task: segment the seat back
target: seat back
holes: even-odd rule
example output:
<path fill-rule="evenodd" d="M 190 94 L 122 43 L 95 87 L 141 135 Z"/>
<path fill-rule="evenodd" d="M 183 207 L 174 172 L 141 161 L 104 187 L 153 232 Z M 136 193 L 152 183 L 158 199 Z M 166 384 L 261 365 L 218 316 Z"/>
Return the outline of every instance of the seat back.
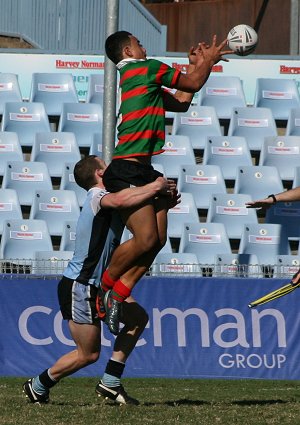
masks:
<path fill-rule="evenodd" d="M 276 266 L 274 274 L 274 277 L 281 278 L 291 279 L 299 270 L 300 266 L 300 256 L 298 255 L 278 255 L 276 261 Z"/>
<path fill-rule="evenodd" d="M 188 164 L 195 165 L 196 161 L 194 153 L 189 137 L 185 136 L 173 135 L 167 135 L 164 147 L 163 146 L 164 152 L 159 155 L 154 155 L 152 158 L 152 165 L 157 164 L 161 164 L 165 171 L 167 177 L 172 178 L 178 178 L 180 166 L 183 164 Z"/>
<path fill-rule="evenodd" d="M 3 232 L 0 245 L 0 259 L 11 260 L 17 259 L 20 261 L 25 260 L 34 259 L 36 251 L 45 251 L 53 250 L 51 239 L 46 222 L 42 220 L 18 219 L 6 220 L 3 224 Z"/>
<path fill-rule="evenodd" d="M 241 237 L 239 249 L 239 254 L 256 254 L 261 265 L 275 265 L 276 263 L 277 255 L 282 255 L 291 254 L 288 238 L 281 225 L 277 224 L 260 223 L 256 224 L 245 224 Z"/>
<path fill-rule="evenodd" d="M 22 96 L 18 79 L 18 75 L 11 73 L 0 73 L 0 115 L 2 115 L 4 110 L 4 106 L 6 102 L 22 102 Z"/>
<path fill-rule="evenodd" d="M 102 157 L 103 148 L 102 145 L 102 134 L 98 133 L 94 133 L 92 139 L 92 143 L 90 147 L 89 154 L 90 155 L 94 155 Z"/>
<path fill-rule="evenodd" d="M 198 101 L 200 106 L 210 106 L 215 108 L 217 115 L 219 119 L 230 119 L 233 107 L 246 107 L 246 102 L 242 82 L 239 77 L 233 76 L 210 76 L 200 91 Z"/>
<path fill-rule="evenodd" d="M 35 137 L 36 132 L 50 132 L 50 124 L 43 103 L 33 102 L 7 102 L 4 106 L 3 116 L 1 124 L 1 131 L 17 132 L 21 146 L 28 147 L 32 147 Z"/>
<path fill-rule="evenodd" d="M 289 113 L 287 121 L 286 129 L 286 133 L 284 134 L 288 135 L 292 136 L 292 135 L 296 136 L 300 136 L 300 107 L 298 108 L 293 108 L 289 109 Z"/>
<path fill-rule="evenodd" d="M 101 106 L 99 104 L 87 103 L 63 103 L 62 112 L 59 120 L 58 131 L 69 132 L 74 132 L 79 147 L 90 147 L 92 143 L 94 133 L 98 133 L 102 134 L 103 111 Z"/>
<path fill-rule="evenodd" d="M 181 192 L 181 202 L 173 208 L 168 210 L 168 235 L 172 238 L 180 238 L 182 231 L 183 223 L 194 222 L 198 223 L 200 221 L 196 204 L 192 193 Z"/>
<path fill-rule="evenodd" d="M 23 154 L 22 150 L 17 133 L 11 132 L 0 132 L 0 176 L 3 176 L 8 161 L 23 161 Z"/>
<path fill-rule="evenodd" d="M 297 85 L 295 79 L 273 78 L 257 78 L 256 83 L 256 87 L 254 101 L 254 107 L 263 107 L 271 109 L 274 118 L 278 120 L 288 120 L 289 109 L 294 108 L 300 108 L 300 99 Z"/>
<path fill-rule="evenodd" d="M 42 162 L 14 161 L 8 161 L 5 170 L 2 184 L 2 188 L 6 188 L 15 189 L 18 195 L 20 205 L 25 206 L 29 206 L 32 204 L 34 195 L 36 190 L 48 190 L 52 189 L 52 184 L 50 175 L 46 164 Z"/>
<path fill-rule="evenodd" d="M 30 161 L 37 161 L 46 163 L 51 177 L 61 177 L 63 172 L 64 162 L 78 162 L 81 158 L 79 148 L 74 134 L 66 132 L 45 132 L 36 134 L 31 153 Z"/>
<path fill-rule="evenodd" d="M 240 239 L 243 228 L 245 223 L 258 223 L 257 213 L 255 209 L 248 208 L 247 209 L 245 203 L 251 201 L 250 195 L 244 194 L 213 194 L 211 197 L 206 220 L 208 222 L 213 222 L 222 223 L 225 225 L 228 236 L 231 239 Z"/>
<path fill-rule="evenodd" d="M 71 73 L 32 73 L 32 79 L 30 97 L 30 102 L 40 102 L 44 104 L 48 116 L 59 116 L 61 113 L 63 102 L 78 102 L 78 97 L 73 77 Z"/>
<path fill-rule="evenodd" d="M 63 168 L 62 175 L 60 186 L 60 190 L 70 190 L 74 192 L 76 194 L 79 206 L 82 207 L 84 202 L 85 202 L 87 194 L 87 191 L 81 187 L 75 182 L 74 175 L 74 163 L 66 162 L 63 164 Z"/>
<path fill-rule="evenodd" d="M 87 103 L 94 103 L 99 104 L 103 107 L 104 87 L 104 74 L 91 74 L 89 77 L 87 93 L 86 100 Z"/>
<path fill-rule="evenodd" d="M 245 138 L 251 151 L 260 151 L 263 143 L 264 137 L 269 136 L 277 136 L 277 129 L 274 117 L 273 118 L 272 112 L 269 108 L 255 107 L 245 107 L 243 108 L 233 108 L 228 130 L 228 136 L 241 136 Z"/>
<path fill-rule="evenodd" d="M 278 169 L 280 176 L 282 180 L 293 180 L 295 172 L 295 167 L 299 166 L 300 162 L 300 135 L 298 136 L 280 136 L 266 137 L 263 142 L 262 149 L 260 154 L 259 165 L 265 165 L 274 166 Z"/>
<path fill-rule="evenodd" d="M 62 251 L 74 251 L 75 247 L 76 233 L 77 220 L 72 220 L 70 221 L 64 221 L 63 224 L 63 228 L 59 250 Z"/>
<path fill-rule="evenodd" d="M 30 212 L 30 219 L 36 219 L 45 220 L 48 226 L 49 232 L 51 236 L 61 236 L 63 232 L 63 222 L 73 220 L 75 221 L 79 219 L 80 210 L 77 198 L 75 192 L 68 190 L 40 190 L 35 192 L 35 194 Z"/>
<path fill-rule="evenodd" d="M 258 259 L 257 255 L 251 254 L 239 254 L 233 253 L 231 254 L 221 254 L 216 256 L 215 263 L 215 269 L 214 276 L 227 277 L 237 277 L 239 278 L 244 277 L 259 278 L 263 277 L 263 275 Z"/>
<path fill-rule="evenodd" d="M 270 194 L 282 192 L 284 189 L 283 184 L 278 171 L 276 167 L 272 166 L 246 166 L 242 167 L 238 167 L 238 171 L 237 176 L 234 187 L 234 193 L 249 194 L 253 200 L 259 199 L 263 199 Z"/>
<path fill-rule="evenodd" d="M 250 150 L 245 137 L 233 136 L 215 136 L 207 138 L 203 155 L 203 165 L 218 165 L 221 169 L 225 180 L 233 180 L 236 178 L 237 170 L 237 166 L 245 165 L 250 166 L 252 165 L 252 160 Z"/>
<path fill-rule="evenodd" d="M 231 253 L 231 248 L 229 239 L 225 227 L 223 223 L 186 223 L 183 228 L 182 236 L 181 236 L 178 253 L 193 253 L 197 255 L 199 264 L 209 266 L 215 264 L 215 255 L 226 253 Z"/>
<path fill-rule="evenodd" d="M 178 181 L 178 188 L 179 192 L 189 192 L 193 194 L 196 205 L 198 209 L 208 209 L 211 195 L 215 193 L 226 193 L 226 185 L 220 167 L 216 165 L 206 165 L 198 164 L 196 165 L 182 165 L 180 169 Z"/>
<path fill-rule="evenodd" d="M 160 275 L 164 276 L 169 275 L 182 275 L 189 276 L 198 274 L 200 270 L 196 254 L 190 253 L 159 253 L 156 257 L 151 267 L 151 274 L 155 276 L 159 276 Z"/>
<path fill-rule="evenodd" d="M 3 224 L 5 220 L 14 219 L 21 219 L 23 218 L 21 209 L 17 193 L 14 189 L 0 189 L 0 236 L 3 231 Z"/>
<path fill-rule="evenodd" d="M 172 135 L 184 135 L 189 137 L 192 145 L 193 149 L 204 149 L 207 136 L 222 135 L 220 124 L 215 109 L 212 107 L 194 105 L 196 106 L 190 106 L 187 112 L 179 113 L 175 114 L 172 127 Z"/>

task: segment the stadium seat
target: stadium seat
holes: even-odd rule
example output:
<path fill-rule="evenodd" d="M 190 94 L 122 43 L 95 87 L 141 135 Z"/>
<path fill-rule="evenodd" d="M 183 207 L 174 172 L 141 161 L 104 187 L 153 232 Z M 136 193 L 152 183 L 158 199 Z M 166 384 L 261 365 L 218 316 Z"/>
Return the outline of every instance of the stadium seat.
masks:
<path fill-rule="evenodd" d="M 17 133 L 9 132 L 0 132 L 0 176 L 3 176 L 6 167 L 7 161 L 23 161 L 23 155 L 22 150 Z"/>
<path fill-rule="evenodd" d="M 193 149 L 203 150 L 204 149 L 207 136 L 222 135 L 221 127 L 215 110 L 213 107 L 197 106 L 190 106 L 187 112 L 179 113 L 175 113 L 172 129 L 172 135 L 184 135 L 189 137 L 192 145 Z"/>
<path fill-rule="evenodd" d="M 200 91 L 198 100 L 200 105 L 214 107 L 219 119 L 230 119 L 233 107 L 246 107 L 246 102 L 242 82 L 238 76 L 221 76 L 210 76 Z"/>
<path fill-rule="evenodd" d="M 151 267 L 151 275 L 156 276 L 162 275 L 163 276 L 170 275 L 174 276 L 179 275 L 191 276 L 192 275 L 199 275 L 200 269 L 198 262 L 197 255 L 192 253 L 159 253 L 156 257 Z"/>
<path fill-rule="evenodd" d="M 283 228 L 289 239 L 294 240 L 298 240 L 300 237 L 300 201 L 295 202 L 279 202 L 273 205 L 266 210 L 265 217 L 265 223 L 274 223 L 281 224 Z"/>
<path fill-rule="evenodd" d="M 286 133 L 284 133 L 288 136 L 300 136 L 300 107 L 298 108 L 291 108 L 289 111 L 289 115 L 287 121 L 286 129 Z"/>
<path fill-rule="evenodd" d="M 245 224 L 241 237 L 239 249 L 239 254 L 255 254 L 258 258 L 261 265 L 276 265 L 277 255 L 291 255 L 288 238 L 280 224 L 259 223 L 257 224 L 251 223 L 253 224 Z"/>
<path fill-rule="evenodd" d="M 211 197 L 206 220 L 207 223 L 213 222 L 222 223 L 225 225 L 228 236 L 231 239 L 240 239 L 243 228 L 245 223 L 258 223 L 257 213 L 255 209 L 247 208 L 246 207 L 245 203 L 251 201 L 250 195 L 244 194 L 236 194 L 213 194 Z"/>
<path fill-rule="evenodd" d="M 65 162 L 78 162 L 81 158 L 79 148 L 74 134 L 65 132 L 45 132 L 36 134 L 31 153 L 30 161 L 46 162 L 51 177 L 62 177 Z"/>
<path fill-rule="evenodd" d="M 4 110 L 1 125 L 1 131 L 17 132 L 20 143 L 22 147 L 32 147 L 35 137 L 36 132 L 50 132 L 50 123 L 43 104 L 42 103 L 18 102 L 7 102 L 4 106 Z"/>
<path fill-rule="evenodd" d="M 21 219 L 23 218 L 18 196 L 16 191 L 12 189 L 0 189 L 0 236 L 3 231 L 3 221 L 11 219 Z"/>
<path fill-rule="evenodd" d="M 63 103 L 62 112 L 59 120 L 58 131 L 65 132 L 74 132 L 79 148 L 84 147 L 90 148 L 93 138 L 94 133 L 98 133 L 102 134 L 103 111 L 101 106 L 97 104 L 87 103 Z"/>
<path fill-rule="evenodd" d="M 102 134 L 100 133 L 94 133 L 91 146 L 90 145 L 89 155 L 93 155 L 100 156 L 102 159 Z"/>
<path fill-rule="evenodd" d="M 67 162 L 63 164 L 63 171 L 60 186 L 60 190 L 70 190 L 75 192 L 80 207 L 82 207 L 86 199 L 87 195 L 87 191 L 78 185 L 77 184 L 74 179 L 74 173 L 73 175 L 74 165 L 76 164 Z"/>
<path fill-rule="evenodd" d="M 180 241 L 178 253 L 193 253 L 197 255 L 198 261 L 202 266 L 212 266 L 215 262 L 215 256 L 219 254 L 232 253 L 229 239 L 225 227 L 223 223 L 186 223 L 183 227 L 182 235 Z"/>
<path fill-rule="evenodd" d="M 193 194 L 196 205 L 198 209 L 208 209 L 211 195 L 215 193 L 227 193 L 224 179 L 220 167 L 216 165 L 206 165 L 199 164 L 195 165 L 182 165 L 180 169 L 178 181 L 178 188 L 179 192 L 189 192 Z"/>
<path fill-rule="evenodd" d="M 290 254 L 292 255 L 278 255 L 276 261 L 276 266 L 274 274 L 274 277 L 281 278 L 286 278 L 291 279 L 295 273 L 297 273 L 300 267 L 300 256 L 298 255 L 294 255 Z"/>
<path fill-rule="evenodd" d="M 270 194 L 282 192 L 284 189 L 283 184 L 278 171 L 276 167 L 272 166 L 246 166 L 242 167 L 238 167 L 238 171 L 237 176 L 234 187 L 234 193 L 249 194 L 253 200 L 263 199 Z"/>
<path fill-rule="evenodd" d="M 51 239 L 46 222 L 42 220 L 18 219 L 6 220 L 3 224 L 3 232 L 0 245 L 0 259 L 11 260 L 18 259 L 18 263 L 22 262 L 23 259 L 26 264 L 26 260 L 34 259 L 36 251 L 48 251 L 53 250 Z"/>
<path fill-rule="evenodd" d="M 48 116 L 60 116 L 62 109 L 62 104 L 66 102 L 74 103 L 78 102 L 78 98 L 76 89 L 72 74 L 70 73 L 33 73 L 32 76 L 30 99 L 29 97 L 30 102 L 40 102 L 44 104 L 46 112 Z"/>
<path fill-rule="evenodd" d="M 200 221 L 196 204 L 193 196 L 191 193 L 181 192 L 181 202 L 173 208 L 168 210 L 168 233 L 169 237 L 174 238 L 178 238 L 181 236 L 183 224 L 190 222 L 194 222 L 198 223 Z"/>
<path fill-rule="evenodd" d="M 185 136 L 166 135 L 166 139 L 163 153 L 152 157 L 152 165 L 157 164 L 157 163 L 162 164 L 167 177 L 172 178 L 178 178 L 180 165 L 185 164 L 185 165 L 190 164 L 195 165 L 196 161 L 194 153 L 189 137 Z"/>
<path fill-rule="evenodd" d="M 64 221 L 63 224 L 63 229 L 59 250 L 62 251 L 74 251 L 75 247 L 76 233 L 77 220 L 74 220 L 70 221 Z"/>
<path fill-rule="evenodd" d="M 35 252 L 34 263 L 33 262 L 32 274 L 36 274 L 45 276 L 46 275 L 62 275 L 64 271 L 67 266 L 69 261 L 73 256 L 73 251 L 57 251 L 51 250 L 53 251 L 39 251 Z"/>
<path fill-rule="evenodd" d="M 0 115 L 3 115 L 4 107 L 5 102 L 22 102 L 22 96 L 19 84 L 18 77 L 16 74 L 8 73 L 0 73 Z"/>
<path fill-rule="evenodd" d="M 86 100 L 87 103 L 94 103 L 99 104 L 103 107 L 104 86 L 104 74 L 90 74 L 88 82 L 88 86 Z"/>
<path fill-rule="evenodd" d="M 294 168 L 294 177 L 292 185 L 292 189 L 293 188 L 300 186 L 300 166 L 298 166 Z"/>
<path fill-rule="evenodd" d="M 214 276 L 227 277 L 237 277 L 239 278 L 244 277 L 255 278 L 259 278 L 264 277 L 260 267 L 258 257 L 253 254 L 241 254 L 233 253 L 231 254 L 221 254 L 216 256 L 215 261 L 215 267 Z"/>
<path fill-rule="evenodd" d="M 52 184 L 50 175 L 46 164 L 42 162 L 14 161 L 8 161 L 5 169 L 2 185 L 2 188 L 7 189 L 5 188 L 15 189 L 18 195 L 19 201 L 21 206 L 31 206 L 32 204 L 34 195 L 36 190 L 48 190 L 52 189 Z"/>
<path fill-rule="evenodd" d="M 233 108 L 228 130 L 228 136 L 243 136 L 247 141 L 250 151 L 260 151 L 263 143 L 264 137 L 269 136 L 277 136 L 277 129 L 274 117 L 273 118 L 272 111 L 268 108 L 243 107 L 245 108 Z"/>
<path fill-rule="evenodd" d="M 257 78 L 254 101 L 254 107 L 261 107 L 268 108 L 272 111 L 273 117 L 277 120 L 287 120 L 290 108 L 300 108 L 300 99 L 297 84 L 295 79 L 273 78 Z"/>
<path fill-rule="evenodd" d="M 235 180 L 237 171 L 237 166 L 247 165 L 248 166 L 252 166 L 252 160 L 250 151 L 246 140 L 244 137 L 232 136 L 214 136 L 212 137 L 208 137 L 205 146 L 203 156 L 203 165 L 217 165 L 221 168 L 223 176 L 225 180 Z"/>
<path fill-rule="evenodd" d="M 300 136 L 275 136 L 271 137 L 266 137 L 264 140 L 261 151 L 259 161 L 259 166 L 274 166 L 278 169 L 280 176 L 282 180 L 292 181 L 295 176 L 295 167 L 299 166 L 300 162 Z"/>
<path fill-rule="evenodd" d="M 38 219 L 46 221 L 51 236 L 61 236 L 63 232 L 63 222 L 65 221 L 78 220 L 80 210 L 77 198 L 75 192 L 68 190 L 37 190 L 32 203 L 29 219 Z"/>

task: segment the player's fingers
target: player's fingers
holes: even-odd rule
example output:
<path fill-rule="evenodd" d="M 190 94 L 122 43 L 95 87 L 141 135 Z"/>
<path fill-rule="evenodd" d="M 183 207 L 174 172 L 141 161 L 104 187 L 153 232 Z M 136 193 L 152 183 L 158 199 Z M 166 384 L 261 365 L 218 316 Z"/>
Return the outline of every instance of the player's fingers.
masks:
<path fill-rule="evenodd" d="M 299 283 L 300 279 L 300 268 L 297 273 L 293 276 L 292 281 L 293 284 L 295 284 Z"/>

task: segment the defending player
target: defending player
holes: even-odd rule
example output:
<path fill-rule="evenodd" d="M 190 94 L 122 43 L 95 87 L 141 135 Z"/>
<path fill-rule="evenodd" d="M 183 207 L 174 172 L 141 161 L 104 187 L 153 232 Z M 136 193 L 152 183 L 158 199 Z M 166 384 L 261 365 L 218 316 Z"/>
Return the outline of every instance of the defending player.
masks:
<path fill-rule="evenodd" d="M 48 403 L 50 389 L 63 378 L 98 360 L 101 347 L 101 326 L 100 317 L 104 320 L 104 316 L 99 297 L 97 298 L 101 276 L 113 251 L 119 243 L 123 228 L 122 222 L 116 209 L 135 207 L 160 193 L 165 194 L 175 184 L 160 177 L 150 184 L 140 187 L 127 189 L 113 194 L 106 191 L 101 178 L 106 168 L 105 162 L 96 156 L 88 156 L 77 163 L 74 169 L 75 182 L 88 191 L 77 225 L 74 256 L 70 261 L 58 286 L 58 297 L 61 311 L 64 319 L 68 320 L 69 329 L 76 344 L 76 349 L 62 356 L 52 367 L 48 368 L 36 377 L 26 381 L 23 386 L 23 391 L 32 403 Z M 121 404 L 138 404 L 138 401 L 128 395 L 121 384 L 120 380 L 128 357 L 135 346 L 148 321 L 148 316 L 144 309 L 136 303 L 133 298 L 129 296 L 124 303 L 121 320 L 125 325 L 115 341 L 112 358 L 108 361 L 103 379 L 97 384 L 96 391 L 101 396 L 110 398 Z"/>

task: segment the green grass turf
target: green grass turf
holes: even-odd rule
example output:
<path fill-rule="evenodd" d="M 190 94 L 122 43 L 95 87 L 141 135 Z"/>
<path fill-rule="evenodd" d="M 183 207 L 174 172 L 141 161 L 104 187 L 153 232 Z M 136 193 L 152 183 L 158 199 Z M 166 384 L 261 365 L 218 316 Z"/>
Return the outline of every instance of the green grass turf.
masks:
<path fill-rule="evenodd" d="M 67 378 L 52 389 L 50 404 L 40 406 L 28 403 L 24 396 L 21 388 L 24 378 L 0 378 L 0 425 L 18 424 L 27 425 L 59 425 L 63 424 L 82 425 L 96 425 L 175 424 L 214 425 L 212 424 L 233 425 L 300 424 L 300 381 L 238 380 L 150 379 L 124 379 L 123 383 L 128 393 L 140 400 L 141 406 L 118 406 L 108 401 L 104 401 L 95 394 L 94 389 L 98 379 L 91 378 Z"/>

